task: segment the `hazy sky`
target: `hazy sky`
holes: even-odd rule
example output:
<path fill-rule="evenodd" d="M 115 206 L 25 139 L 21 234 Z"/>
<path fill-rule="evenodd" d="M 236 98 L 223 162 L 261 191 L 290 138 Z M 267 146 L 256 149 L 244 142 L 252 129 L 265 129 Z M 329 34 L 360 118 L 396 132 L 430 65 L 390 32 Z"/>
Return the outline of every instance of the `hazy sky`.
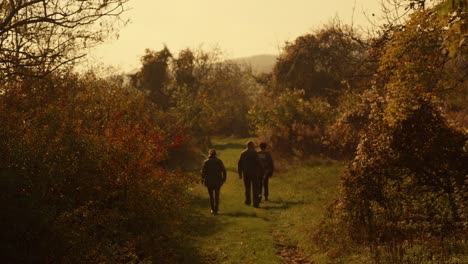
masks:
<path fill-rule="evenodd" d="M 354 6 L 354 24 L 367 27 L 368 23 L 363 13 L 380 13 L 379 0 L 163 0 L 131 0 L 129 5 L 131 9 L 124 16 L 132 21 L 120 31 L 118 40 L 111 40 L 93 50 L 90 57 L 91 62 L 101 62 L 107 65 L 117 66 L 123 70 L 131 70 L 139 67 L 139 59 L 147 48 L 158 50 L 166 44 L 171 51 L 176 54 L 180 49 L 201 47 L 207 49 L 218 47 L 225 52 L 225 56 L 231 58 L 242 57 L 261 54 L 277 54 L 285 41 L 292 40 L 301 35 L 308 33 L 326 23 L 336 16 L 346 23 L 350 23 L 353 15 Z"/>

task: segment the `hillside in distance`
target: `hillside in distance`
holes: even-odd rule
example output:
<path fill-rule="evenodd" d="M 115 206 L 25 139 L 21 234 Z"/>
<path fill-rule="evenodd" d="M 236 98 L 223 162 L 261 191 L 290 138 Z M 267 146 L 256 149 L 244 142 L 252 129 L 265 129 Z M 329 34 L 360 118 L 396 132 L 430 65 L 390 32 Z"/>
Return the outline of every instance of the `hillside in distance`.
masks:
<path fill-rule="evenodd" d="M 277 59 L 277 55 L 263 54 L 261 55 L 257 55 L 246 57 L 238 58 L 230 60 L 231 61 L 236 63 L 244 67 L 251 67 L 254 74 L 262 73 L 268 73 L 272 72 L 272 71 Z"/>

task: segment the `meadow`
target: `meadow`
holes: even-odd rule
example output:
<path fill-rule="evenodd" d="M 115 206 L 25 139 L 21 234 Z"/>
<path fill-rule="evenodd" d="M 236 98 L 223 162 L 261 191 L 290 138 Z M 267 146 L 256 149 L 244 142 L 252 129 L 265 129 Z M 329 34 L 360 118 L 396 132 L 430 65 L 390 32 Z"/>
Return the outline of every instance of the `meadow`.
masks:
<path fill-rule="evenodd" d="M 319 158 L 302 162 L 298 160 L 292 161 L 277 161 L 275 174 L 270 181 L 270 201 L 262 201 L 260 208 L 244 205 L 244 186 L 237 173 L 237 161 L 249 138 L 218 138 L 213 141 L 214 147 L 218 152 L 218 156 L 224 163 L 228 172 L 227 180 L 221 190 L 219 215 L 210 215 L 208 195 L 205 187 L 200 184 L 195 185 L 190 191 L 193 197 L 191 204 L 194 213 L 186 219 L 189 223 L 188 231 L 182 236 L 188 235 L 189 239 L 181 242 L 187 246 L 182 262 L 215 263 L 311 263 L 311 258 L 327 260 L 324 256 L 314 255 L 314 246 L 309 243 L 313 233 L 326 213 L 327 207 L 334 199 L 343 167 L 341 162 Z"/>

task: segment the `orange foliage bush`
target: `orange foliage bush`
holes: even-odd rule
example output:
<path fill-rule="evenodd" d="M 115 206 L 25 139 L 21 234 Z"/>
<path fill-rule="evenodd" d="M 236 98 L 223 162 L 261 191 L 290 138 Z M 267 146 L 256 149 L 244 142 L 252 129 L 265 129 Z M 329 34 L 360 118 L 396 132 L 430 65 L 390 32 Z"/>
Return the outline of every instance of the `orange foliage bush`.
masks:
<path fill-rule="evenodd" d="M 349 164 L 341 180 L 340 193 L 320 234 L 325 236 L 325 244 L 336 238 L 328 236 L 340 233 L 355 244 L 368 246 L 376 261 L 384 263 L 421 263 L 425 262 L 454 263 L 458 255 L 465 255 L 466 250 L 467 214 L 468 172 L 467 131 L 450 123 L 443 112 L 437 93 L 453 82 L 444 65 L 458 56 L 466 53 L 466 47 L 462 46 L 448 55 L 441 51 L 448 51 L 450 38 L 461 36 L 446 28 L 454 27 L 450 17 L 434 9 L 415 13 L 403 29 L 395 32 L 392 40 L 386 45 L 376 82 L 384 87 L 375 87 L 368 93 L 373 96 L 368 101 L 367 125 L 362 130 L 355 158 Z"/>
<path fill-rule="evenodd" d="M 184 190 L 190 180 L 180 174 L 168 171 L 164 166 L 170 152 L 176 150 L 185 140 L 183 128 L 172 126 L 164 121 L 169 117 L 158 111 L 140 92 L 124 87 L 119 79 L 101 79 L 91 74 L 80 77 L 70 74 L 43 79 L 26 79 L 2 85 L 0 99 L 0 158 L 0 172 L 2 176 L 2 206 L 4 210 L 1 254 L 3 259 L 12 262 L 125 262 L 140 260 L 170 259 L 171 252 L 166 242 L 178 223 L 175 219 L 184 205 Z"/>

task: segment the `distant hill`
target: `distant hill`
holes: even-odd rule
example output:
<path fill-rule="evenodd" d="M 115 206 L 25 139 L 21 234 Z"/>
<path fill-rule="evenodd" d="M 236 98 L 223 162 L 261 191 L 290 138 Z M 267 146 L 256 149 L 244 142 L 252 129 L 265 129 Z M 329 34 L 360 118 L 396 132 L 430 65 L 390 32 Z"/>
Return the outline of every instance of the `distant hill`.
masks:
<path fill-rule="evenodd" d="M 238 58 L 230 60 L 231 61 L 237 63 L 242 66 L 251 67 L 254 74 L 262 73 L 268 73 L 272 72 L 272 71 L 277 59 L 277 56 L 273 55 L 265 54 L 263 55 L 257 55 L 246 57 Z"/>

